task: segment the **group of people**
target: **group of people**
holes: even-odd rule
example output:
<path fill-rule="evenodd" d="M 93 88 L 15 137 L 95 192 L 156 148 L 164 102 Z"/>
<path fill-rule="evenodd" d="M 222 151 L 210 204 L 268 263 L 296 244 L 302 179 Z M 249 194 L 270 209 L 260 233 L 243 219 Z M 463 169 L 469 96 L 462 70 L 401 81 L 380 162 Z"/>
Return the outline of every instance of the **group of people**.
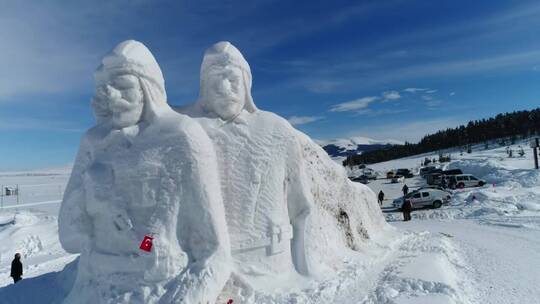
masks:
<path fill-rule="evenodd" d="M 405 184 L 402 188 L 403 195 L 403 199 L 404 201 L 402 205 L 402 209 L 404 221 L 410 221 L 411 219 L 411 213 L 413 208 L 412 204 L 410 200 L 405 199 L 405 197 L 409 192 L 409 187 Z M 382 207 L 385 195 L 383 191 L 381 190 L 380 190 L 377 197 L 378 199 L 379 206 Z"/>

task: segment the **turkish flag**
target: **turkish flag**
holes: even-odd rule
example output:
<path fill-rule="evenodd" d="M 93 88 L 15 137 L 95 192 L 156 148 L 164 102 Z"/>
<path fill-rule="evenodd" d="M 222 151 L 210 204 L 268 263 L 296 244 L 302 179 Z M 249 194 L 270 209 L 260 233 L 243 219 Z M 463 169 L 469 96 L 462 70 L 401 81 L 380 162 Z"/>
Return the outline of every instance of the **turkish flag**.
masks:
<path fill-rule="evenodd" d="M 153 237 L 151 237 L 147 235 L 145 235 L 144 238 L 141 243 L 139 248 L 144 251 L 149 252 L 151 252 L 152 246 L 153 245 L 152 243 Z"/>

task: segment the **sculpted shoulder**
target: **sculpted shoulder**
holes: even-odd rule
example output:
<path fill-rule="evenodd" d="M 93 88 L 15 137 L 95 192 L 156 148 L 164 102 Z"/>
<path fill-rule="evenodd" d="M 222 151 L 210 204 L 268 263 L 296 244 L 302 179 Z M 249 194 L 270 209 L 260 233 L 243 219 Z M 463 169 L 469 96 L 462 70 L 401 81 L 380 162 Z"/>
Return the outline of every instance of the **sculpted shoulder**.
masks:
<path fill-rule="evenodd" d="M 296 129 L 284 118 L 272 112 L 265 111 L 261 110 L 258 110 L 250 115 L 254 115 L 253 119 L 257 121 L 265 124 L 274 128 L 279 128 L 284 131 L 288 131 L 292 134 Z"/>

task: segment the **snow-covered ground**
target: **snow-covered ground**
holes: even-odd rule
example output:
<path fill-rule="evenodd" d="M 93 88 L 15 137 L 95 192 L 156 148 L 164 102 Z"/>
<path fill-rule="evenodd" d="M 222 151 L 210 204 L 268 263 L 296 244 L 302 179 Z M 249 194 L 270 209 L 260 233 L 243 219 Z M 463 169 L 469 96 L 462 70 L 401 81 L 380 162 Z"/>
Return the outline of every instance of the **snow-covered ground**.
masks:
<path fill-rule="evenodd" d="M 258 303 L 431 303 L 537 303 L 540 296 L 538 282 L 540 275 L 540 172 L 533 169 L 532 149 L 525 148 L 526 156 L 508 158 L 504 147 L 487 150 L 476 146 L 472 154 L 452 153 L 453 160 L 447 167 L 461 169 L 487 181 L 488 185 L 481 188 L 472 188 L 456 191 L 449 204 L 439 209 L 425 209 L 414 211 L 412 222 L 402 222 L 401 214 L 391 208 L 391 201 L 400 195 L 402 184 L 392 184 L 384 179 L 373 181 L 369 185 L 375 193 L 382 189 L 386 194 L 383 210 L 387 219 L 401 234 L 391 243 L 382 246 L 370 245 L 362 248 L 357 256 L 351 256 L 344 261 L 347 266 L 342 272 L 329 275 L 299 289 L 281 290 L 273 294 L 245 298 Z M 57 303 L 73 279 L 73 261 L 77 256 L 64 253 L 58 242 L 56 216 L 58 204 L 50 203 L 41 205 L 37 203 L 59 200 L 57 184 L 65 185 L 68 174 L 47 175 L 11 174 L 0 174 L 0 184 L 9 185 L 39 185 L 46 184 L 50 186 L 35 187 L 34 195 L 23 192 L 18 209 L 14 203 L 6 201 L 0 217 L 0 240 L 3 245 L 0 249 L 0 303 Z M 417 169 L 424 155 L 369 166 L 383 173 L 390 169 L 403 168 Z M 18 251 L 23 254 L 25 277 L 20 284 L 12 285 L 8 271 L 13 254 Z M 423 179 L 416 177 L 405 181 L 411 189 L 422 185 Z M 67 269 L 59 273 L 66 265 Z"/>
<path fill-rule="evenodd" d="M 376 192 L 384 190 L 386 197 L 383 207 L 388 221 L 411 237 L 413 241 L 407 245 L 420 251 L 410 257 L 398 258 L 395 263 L 404 263 L 398 268 L 390 268 L 390 283 L 385 283 L 386 279 L 381 280 L 378 289 L 399 290 L 390 301 L 382 300 L 381 303 L 537 303 L 540 296 L 538 281 L 540 277 L 540 192 L 540 172 L 534 169 L 532 150 L 524 142 L 511 147 L 516 155 L 520 145 L 525 148 L 525 156 L 509 158 L 504 147 L 486 150 L 479 146 L 470 154 L 452 153 L 453 161 L 444 167 L 461 169 L 465 172 L 487 180 L 488 186 L 454 191 L 453 197 L 449 204 L 439 209 L 425 209 L 414 211 L 410 222 L 401 222 L 402 215 L 391 207 L 391 202 L 401 195 L 402 184 L 391 184 L 386 180 L 377 180 L 368 185 Z M 370 167 L 383 173 L 396 168 L 418 169 L 420 163 L 425 157 L 436 158 L 435 154 L 418 156 L 376 164 Z M 423 180 L 418 176 L 405 181 L 411 189 L 423 185 Z M 392 275 L 408 277 L 408 284 L 399 284 Z"/>

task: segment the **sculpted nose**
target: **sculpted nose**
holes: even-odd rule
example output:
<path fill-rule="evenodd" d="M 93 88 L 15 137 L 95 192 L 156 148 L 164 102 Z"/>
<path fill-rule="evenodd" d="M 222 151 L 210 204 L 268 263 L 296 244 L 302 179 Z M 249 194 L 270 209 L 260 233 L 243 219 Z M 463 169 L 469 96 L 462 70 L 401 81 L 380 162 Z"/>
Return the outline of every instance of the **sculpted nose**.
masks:
<path fill-rule="evenodd" d="M 226 91 L 230 91 L 231 89 L 231 84 L 229 80 L 227 79 L 223 79 L 221 83 L 221 88 Z"/>
<path fill-rule="evenodd" d="M 121 97 L 121 93 L 113 87 L 109 85 L 106 85 L 105 88 L 105 92 L 108 98 L 115 99 L 117 99 Z"/>

